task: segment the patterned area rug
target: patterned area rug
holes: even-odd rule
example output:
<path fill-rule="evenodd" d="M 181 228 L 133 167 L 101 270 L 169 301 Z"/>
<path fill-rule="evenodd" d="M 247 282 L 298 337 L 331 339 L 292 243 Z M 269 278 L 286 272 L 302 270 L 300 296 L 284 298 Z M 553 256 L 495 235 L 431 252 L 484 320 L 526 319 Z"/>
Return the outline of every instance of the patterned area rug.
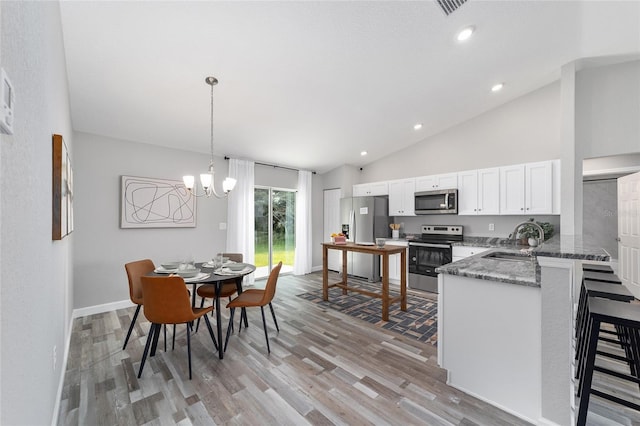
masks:
<path fill-rule="evenodd" d="M 423 342 L 437 345 L 437 302 L 421 295 L 414 291 L 408 291 L 407 300 L 407 311 L 401 311 L 399 302 L 392 304 L 389 309 L 389 321 L 385 322 L 381 320 L 382 300 L 354 292 L 343 295 L 341 288 L 335 287 L 329 289 L 329 302 L 322 301 L 322 289 L 314 290 L 297 296 L 313 302 L 321 306 L 333 309 L 368 322 L 375 325 Z M 374 292 L 380 292 L 381 283 L 372 283 L 349 280 L 349 286 L 362 288 Z M 399 296 L 399 287 L 390 285 L 390 297 Z"/>

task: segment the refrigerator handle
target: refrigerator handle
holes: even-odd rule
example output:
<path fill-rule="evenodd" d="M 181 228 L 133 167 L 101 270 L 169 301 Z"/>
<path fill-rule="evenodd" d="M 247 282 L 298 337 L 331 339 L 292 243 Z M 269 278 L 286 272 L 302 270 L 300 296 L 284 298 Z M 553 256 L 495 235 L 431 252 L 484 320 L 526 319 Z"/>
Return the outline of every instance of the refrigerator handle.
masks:
<path fill-rule="evenodd" d="M 349 217 L 349 225 L 350 239 L 355 243 L 356 230 L 355 227 L 355 210 L 350 210 Z"/>

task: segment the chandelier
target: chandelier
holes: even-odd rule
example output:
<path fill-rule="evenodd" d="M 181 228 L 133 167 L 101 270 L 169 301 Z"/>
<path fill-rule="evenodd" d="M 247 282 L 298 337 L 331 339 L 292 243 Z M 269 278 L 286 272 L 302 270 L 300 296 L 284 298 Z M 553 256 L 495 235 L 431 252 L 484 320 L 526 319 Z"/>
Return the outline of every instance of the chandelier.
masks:
<path fill-rule="evenodd" d="M 236 180 L 230 177 L 225 178 L 222 184 L 223 195 L 220 195 L 215 191 L 214 170 L 213 137 L 213 86 L 217 84 L 218 80 L 214 77 L 208 76 L 205 80 L 206 83 L 211 86 L 211 105 L 210 134 L 210 163 L 207 172 L 200 174 L 200 180 L 204 192 L 198 195 L 194 189 L 195 183 L 195 179 L 193 175 L 187 175 L 183 176 L 183 181 L 185 186 L 194 196 L 198 197 L 205 196 L 209 197 L 213 195 L 217 198 L 224 198 L 235 186 Z"/>

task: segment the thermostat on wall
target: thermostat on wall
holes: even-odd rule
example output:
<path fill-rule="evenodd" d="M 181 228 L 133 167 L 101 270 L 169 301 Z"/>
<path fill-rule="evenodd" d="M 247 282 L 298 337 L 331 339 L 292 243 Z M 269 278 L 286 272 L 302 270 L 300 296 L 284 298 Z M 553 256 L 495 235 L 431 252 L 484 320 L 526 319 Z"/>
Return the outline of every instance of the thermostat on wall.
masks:
<path fill-rule="evenodd" d="M 0 97 L 0 132 L 11 135 L 13 134 L 14 106 L 15 98 L 13 86 L 8 78 L 4 69 L 0 69 L 1 78 Z"/>

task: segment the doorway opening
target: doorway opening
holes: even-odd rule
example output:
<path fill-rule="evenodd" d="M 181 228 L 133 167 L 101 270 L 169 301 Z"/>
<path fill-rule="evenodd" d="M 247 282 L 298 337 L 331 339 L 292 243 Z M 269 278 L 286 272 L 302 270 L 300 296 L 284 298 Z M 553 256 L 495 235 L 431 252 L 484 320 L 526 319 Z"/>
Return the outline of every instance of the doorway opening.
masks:
<path fill-rule="evenodd" d="M 255 212 L 255 262 L 256 268 L 255 279 L 266 278 L 274 265 L 281 261 L 283 263 L 281 274 L 293 271 L 295 252 L 295 202 L 296 194 L 295 190 L 257 186 L 254 188 Z"/>

